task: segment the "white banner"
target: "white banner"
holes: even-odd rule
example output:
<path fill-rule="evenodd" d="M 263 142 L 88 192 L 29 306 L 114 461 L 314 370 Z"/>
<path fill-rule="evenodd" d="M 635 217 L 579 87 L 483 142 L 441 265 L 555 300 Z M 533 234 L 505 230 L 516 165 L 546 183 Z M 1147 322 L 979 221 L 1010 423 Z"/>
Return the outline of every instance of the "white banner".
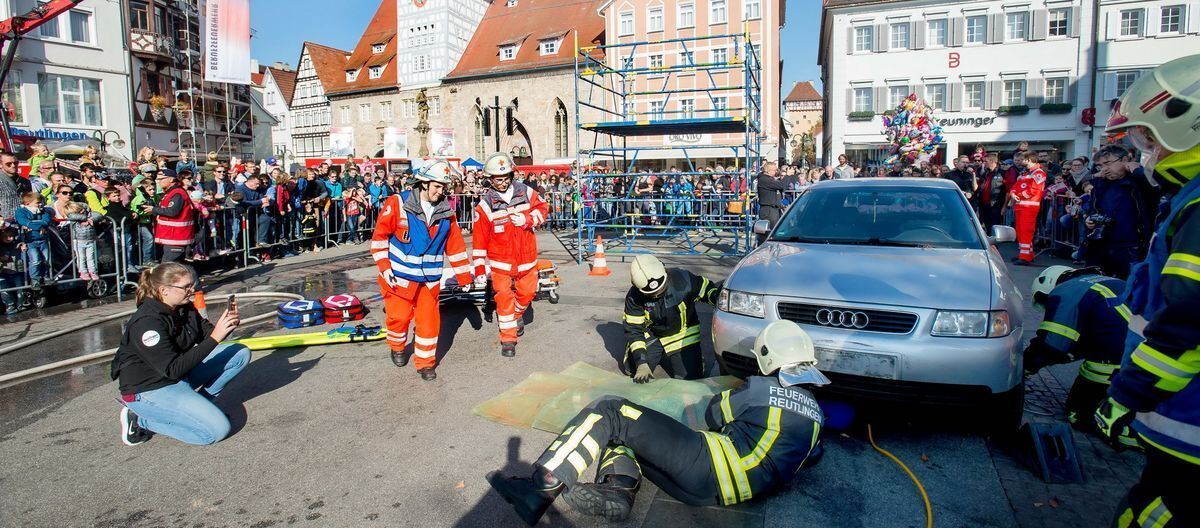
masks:
<path fill-rule="evenodd" d="M 350 157 L 354 152 L 354 128 L 350 127 L 330 127 L 330 151 L 329 155 L 332 157 Z"/>
<path fill-rule="evenodd" d="M 408 150 L 407 133 L 404 129 L 397 127 L 386 127 L 384 134 L 383 143 L 384 157 L 389 159 L 408 158 Z"/>
<path fill-rule="evenodd" d="M 205 81 L 247 85 L 251 84 L 250 27 L 250 13 L 249 0 L 207 0 L 204 32 L 204 77 Z"/>
<path fill-rule="evenodd" d="M 453 128 L 436 128 L 432 130 L 430 138 L 431 156 L 436 157 L 453 157 L 455 150 L 455 137 Z"/>

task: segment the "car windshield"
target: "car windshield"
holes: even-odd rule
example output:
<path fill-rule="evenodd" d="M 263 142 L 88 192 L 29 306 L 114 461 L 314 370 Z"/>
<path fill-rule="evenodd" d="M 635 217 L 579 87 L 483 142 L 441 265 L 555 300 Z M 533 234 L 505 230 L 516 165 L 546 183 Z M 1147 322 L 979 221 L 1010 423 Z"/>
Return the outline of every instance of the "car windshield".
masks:
<path fill-rule="evenodd" d="M 969 210 L 956 189 L 916 188 L 897 186 L 836 186 L 818 187 L 806 191 L 789 210 L 771 237 L 772 241 L 857 245 L 967 249 L 982 249 L 983 245 Z"/>

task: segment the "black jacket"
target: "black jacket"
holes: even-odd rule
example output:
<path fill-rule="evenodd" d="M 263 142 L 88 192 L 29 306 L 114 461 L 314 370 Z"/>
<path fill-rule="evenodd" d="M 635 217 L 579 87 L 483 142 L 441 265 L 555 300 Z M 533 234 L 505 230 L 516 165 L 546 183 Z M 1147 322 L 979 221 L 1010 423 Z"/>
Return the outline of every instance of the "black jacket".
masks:
<path fill-rule="evenodd" d="M 786 189 L 786 185 L 782 179 L 770 176 L 764 173 L 757 176 L 757 190 L 760 207 L 770 207 L 781 208 L 781 202 L 782 194 Z"/>
<path fill-rule="evenodd" d="M 651 298 L 632 286 L 626 295 L 623 321 L 626 338 L 626 357 L 623 363 L 632 375 L 638 365 L 645 363 L 652 368 L 656 367 L 661 357 L 655 357 L 647 351 L 649 339 L 658 339 L 667 355 L 693 345 L 698 346 L 700 341 L 700 325 L 695 305 L 697 301 L 715 306 L 724 281 L 714 282 L 679 268 L 668 269 L 668 288 L 659 298 Z"/>
<path fill-rule="evenodd" d="M 149 391 L 177 383 L 214 350 L 218 343 L 209 336 L 214 326 L 202 317 L 190 303 L 173 310 L 156 299 L 146 299 L 129 320 L 119 348 L 111 364 L 112 379 L 119 379 L 120 394 L 129 395 Z"/>

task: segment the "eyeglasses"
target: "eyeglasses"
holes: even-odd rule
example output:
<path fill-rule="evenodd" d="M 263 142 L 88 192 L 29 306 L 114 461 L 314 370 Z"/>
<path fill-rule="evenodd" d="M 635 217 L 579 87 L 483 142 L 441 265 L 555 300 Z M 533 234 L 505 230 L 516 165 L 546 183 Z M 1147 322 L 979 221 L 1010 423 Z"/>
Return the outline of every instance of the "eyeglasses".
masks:
<path fill-rule="evenodd" d="M 56 194 L 63 195 L 69 195 L 73 193 L 70 191 L 60 191 Z"/>
<path fill-rule="evenodd" d="M 178 289 L 183 291 L 187 295 L 193 294 L 195 291 L 195 286 L 191 285 L 186 287 L 169 284 L 165 284 L 165 286 Z"/>
<path fill-rule="evenodd" d="M 5 162 L 4 161 L 3 166 L 15 166 L 19 163 L 15 162 Z"/>

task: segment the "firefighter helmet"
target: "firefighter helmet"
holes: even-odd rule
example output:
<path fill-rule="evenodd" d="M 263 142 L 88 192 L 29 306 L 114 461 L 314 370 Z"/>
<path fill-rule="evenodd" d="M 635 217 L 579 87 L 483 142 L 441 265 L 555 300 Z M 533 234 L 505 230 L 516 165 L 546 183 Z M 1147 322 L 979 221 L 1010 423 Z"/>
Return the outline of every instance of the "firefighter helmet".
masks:
<path fill-rule="evenodd" d="M 640 292 L 652 297 L 657 297 L 666 289 L 668 282 L 668 276 L 667 271 L 661 261 L 652 255 L 638 255 L 632 264 L 630 272 L 631 282 Z"/>
<path fill-rule="evenodd" d="M 498 152 L 490 155 L 486 158 L 483 171 L 490 177 L 507 176 L 511 175 L 514 169 L 514 162 L 508 153 Z"/>
<path fill-rule="evenodd" d="M 1136 127 L 1145 127 L 1164 148 L 1172 152 L 1184 152 L 1200 144 L 1200 129 L 1196 126 L 1200 121 L 1200 54 L 1179 58 L 1161 65 L 1141 77 L 1129 87 L 1114 105 L 1105 130 L 1109 134 Z"/>
<path fill-rule="evenodd" d="M 770 375 L 778 370 L 781 385 L 814 384 L 821 385 L 828 384 L 829 380 L 816 368 L 817 362 L 814 345 L 810 336 L 795 322 L 784 320 L 778 320 L 771 323 L 757 334 L 752 352 L 756 358 L 762 375 Z"/>
<path fill-rule="evenodd" d="M 451 178 L 456 172 L 452 166 L 447 162 L 443 160 L 439 160 L 415 172 L 414 177 L 419 182 L 423 181 L 440 183 L 446 185 L 451 184 Z"/>
<path fill-rule="evenodd" d="M 1059 265 L 1055 265 L 1046 268 L 1034 281 L 1032 285 L 1032 301 L 1034 306 L 1040 309 L 1045 309 L 1041 301 L 1055 288 L 1062 277 L 1067 274 L 1077 271 L 1075 268 Z"/>

